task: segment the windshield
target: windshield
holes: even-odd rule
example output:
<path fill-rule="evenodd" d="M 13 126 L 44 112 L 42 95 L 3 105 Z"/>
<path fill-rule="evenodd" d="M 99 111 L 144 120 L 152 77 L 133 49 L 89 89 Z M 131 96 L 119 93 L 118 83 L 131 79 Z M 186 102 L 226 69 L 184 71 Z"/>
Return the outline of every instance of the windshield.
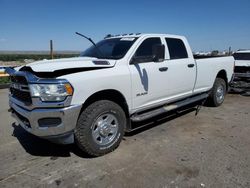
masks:
<path fill-rule="evenodd" d="M 106 39 L 101 41 L 96 44 L 97 47 L 94 46 L 94 45 L 84 51 L 79 55 L 82 57 L 93 57 L 107 59 L 119 59 L 125 56 L 125 55 L 130 48 L 136 40 L 138 38 L 132 37 L 126 37 L 122 38 L 118 38 Z"/>
<path fill-rule="evenodd" d="M 250 60 L 250 53 L 234 53 L 233 55 L 236 61 L 237 60 Z"/>

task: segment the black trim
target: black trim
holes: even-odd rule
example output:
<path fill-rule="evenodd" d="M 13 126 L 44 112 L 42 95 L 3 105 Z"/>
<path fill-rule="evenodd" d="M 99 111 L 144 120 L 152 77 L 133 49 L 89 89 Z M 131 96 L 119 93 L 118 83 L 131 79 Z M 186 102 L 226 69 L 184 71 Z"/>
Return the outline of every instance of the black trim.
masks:
<path fill-rule="evenodd" d="M 92 67 L 76 68 L 62 69 L 51 72 L 37 72 L 33 71 L 33 69 L 32 68 L 28 66 L 25 66 L 21 68 L 20 71 L 26 71 L 31 73 L 38 77 L 43 78 L 54 78 L 69 74 L 80 72 L 90 71 L 95 70 L 109 68 L 113 68 L 111 67 Z"/>
<path fill-rule="evenodd" d="M 234 71 L 236 73 L 248 73 L 249 72 L 250 74 L 250 66 L 235 66 Z"/>
<path fill-rule="evenodd" d="M 192 68 L 196 65 L 192 64 L 189 64 L 187 66 L 190 68 Z"/>
<path fill-rule="evenodd" d="M 48 140 L 53 143 L 60 144 L 64 144 L 62 145 L 69 144 L 73 144 L 74 142 L 74 131 L 71 131 L 69 132 L 57 135 L 47 136 L 43 136 L 39 137 L 47 140 Z"/>
<path fill-rule="evenodd" d="M 159 71 L 163 72 L 168 70 L 168 67 L 163 67 L 159 68 Z"/>
<path fill-rule="evenodd" d="M 111 64 L 107 61 L 103 61 L 97 60 L 99 61 L 94 61 L 92 62 L 96 65 L 109 65 Z"/>

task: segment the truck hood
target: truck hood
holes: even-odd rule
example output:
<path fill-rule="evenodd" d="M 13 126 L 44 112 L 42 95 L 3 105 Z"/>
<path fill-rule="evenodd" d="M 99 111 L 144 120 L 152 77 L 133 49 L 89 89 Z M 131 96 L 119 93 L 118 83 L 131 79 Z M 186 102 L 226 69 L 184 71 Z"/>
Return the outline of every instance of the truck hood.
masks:
<path fill-rule="evenodd" d="M 31 63 L 19 68 L 20 71 L 27 71 L 32 73 L 39 77 L 56 77 L 68 74 L 79 72 L 94 70 L 114 67 L 116 63 L 116 60 L 112 60 L 100 59 L 89 57 L 77 57 L 73 58 L 67 58 L 51 60 L 44 60 Z"/>
<path fill-rule="evenodd" d="M 52 72 L 58 70 L 67 69 L 78 68 L 103 67 L 112 67 L 114 66 L 116 61 L 114 60 L 106 60 L 102 59 L 102 60 L 96 58 L 86 57 L 76 57 L 72 58 L 68 58 L 51 60 L 44 60 L 31 63 L 26 65 L 27 66 L 31 67 L 33 71 L 38 72 Z"/>
<path fill-rule="evenodd" d="M 235 66 L 241 66 L 250 67 L 250 60 L 235 60 Z"/>

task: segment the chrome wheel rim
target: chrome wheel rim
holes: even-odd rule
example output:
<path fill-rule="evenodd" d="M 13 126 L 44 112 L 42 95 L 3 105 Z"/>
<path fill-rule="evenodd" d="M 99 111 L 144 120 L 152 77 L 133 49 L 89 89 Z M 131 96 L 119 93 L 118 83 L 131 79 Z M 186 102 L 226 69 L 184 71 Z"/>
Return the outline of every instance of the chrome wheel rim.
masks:
<path fill-rule="evenodd" d="M 116 117 L 112 114 L 111 113 L 107 113 L 98 117 L 94 123 L 91 128 L 92 130 L 92 136 L 94 141 L 99 145 L 106 145 L 112 142 L 115 138 L 117 134 L 118 130 L 118 121 Z"/>
<path fill-rule="evenodd" d="M 216 93 L 216 99 L 218 103 L 222 103 L 224 99 L 224 87 L 221 85 L 217 88 Z"/>

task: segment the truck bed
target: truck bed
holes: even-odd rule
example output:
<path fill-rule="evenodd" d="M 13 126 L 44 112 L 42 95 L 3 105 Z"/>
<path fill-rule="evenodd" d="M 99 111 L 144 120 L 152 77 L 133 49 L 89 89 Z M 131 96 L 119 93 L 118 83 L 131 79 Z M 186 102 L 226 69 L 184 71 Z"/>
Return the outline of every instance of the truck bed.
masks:
<path fill-rule="evenodd" d="M 227 72 L 227 80 L 229 81 L 232 79 L 234 63 L 234 59 L 232 56 L 228 56 L 220 57 L 217 56 L 215 57 L 195 59 L 197 67 L 197 76 L 195 85 L 194 90 L 194 92 L 200 92 L 209 90 L 212 88 L 214 81 L 215 80 L 210 78 L 216 78 L 217 74 L 222 70 L 226 70 L 224 71 Z M 205 76 L 208 75 L 210 76 Z"/>

